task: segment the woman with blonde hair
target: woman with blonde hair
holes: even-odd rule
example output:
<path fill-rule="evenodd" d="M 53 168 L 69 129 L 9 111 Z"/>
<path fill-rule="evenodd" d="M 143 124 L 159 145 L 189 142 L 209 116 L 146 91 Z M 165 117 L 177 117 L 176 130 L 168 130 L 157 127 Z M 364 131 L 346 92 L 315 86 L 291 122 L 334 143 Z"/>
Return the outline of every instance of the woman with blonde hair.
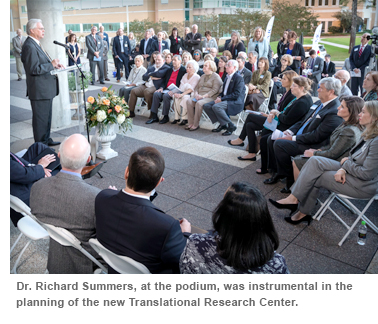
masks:
<path fill-rule="evenodd" d="M 224 50 L 222 56 L 225 56 L 227 59 L 228 60 L 232 59 L 232 55 L 230 51 L 228 50 Z"/>
<path fill-rule="evenodd" d="M 258 52 L 258 60 L 262 57 L 268 58 L 269 47 L 269 43 L 268 42 L 265 38 L 265 31 L 260 27 L 256 27 L 253 32 L 253 38 L 250 39 L 248 46 L 248 53 L 254 51 Z"/>
<path fill-rule="evenodd" d="M 129 38 L 130 46 L 130 52 L 135 49 L 136 45 L 136 40 L 134 36 L 134 33 L 132 32 L 130 32 L 128 38 Z"/>
<path fill-rule="evenodd" d="M 171 41 L 167 32 L 166 31 L 162 31 L 163 35 L 163 40 L 165 40 L 168 44 L 168 49 L 170 50 L 171 45 Z"/>
<path fill-rule="evenodd" d="M 282 87 L 281 80 L 280 81 L 283 72 L 291 70 L 290 66 L 293 62 L 293 58 L 289 54 L 285 54 L 281 56 L 281 65 L 278 64 L 274 69 L 272 73 L 272 77 L 274 82 L 274 87 L 273 85 L 272 93 L 269 104 L 273 106 L 273 105 L 277 103 L 277 94 L 280 93 L 284 93 L 285 89 Z"/>
<path fill-rule="evenodd" d="M 231 40 L 227 47 L 227 50 L 230 51 L 231 55 L 232 55 L 232 59 L 236 59 L 236 58 L 240 52 L 245 52 L 245 48 L 244 44 L 241 39 L 239 32 L 235 31 L 234 30 L 231 34 Z"/>
<path fill-rule="evenodd" d="M 182 55 L 182 64 L 185 68 L 186 67 L 186 63 L 191 60 L 193 60 L 192 55 L 188 52 L 184 52 Z"/>

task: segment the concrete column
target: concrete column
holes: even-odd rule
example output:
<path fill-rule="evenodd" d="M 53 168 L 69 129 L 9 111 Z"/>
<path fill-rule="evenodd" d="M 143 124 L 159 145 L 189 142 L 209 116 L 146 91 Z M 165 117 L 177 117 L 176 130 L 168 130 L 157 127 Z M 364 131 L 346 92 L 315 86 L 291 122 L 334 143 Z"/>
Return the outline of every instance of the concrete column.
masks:
<path fill-rule="evenodd" d="M 67 67 L 67 62 L 64 48 L 60 46 L 53 44 L 53 41 L 56 40 L 61 43 L 65 43 L 64 30 L 64 26 L 62 16 L 62 2 L 59 0 L 27 0 L 28 15 L 28 19 L 41 19 L 45 29 L 45 35 L 41 42 L 44 48 L 49 54 L 52 59 L 58 58 L 63 65 Z M 68 85 L 67 73 L 62 73 L 58 75 L 59 83 L 59 95 L 55 97 L 53 101 L 52 118 L 52 128 L 63 127 L 69 125 L 71 122 L 71 116 Z"/>

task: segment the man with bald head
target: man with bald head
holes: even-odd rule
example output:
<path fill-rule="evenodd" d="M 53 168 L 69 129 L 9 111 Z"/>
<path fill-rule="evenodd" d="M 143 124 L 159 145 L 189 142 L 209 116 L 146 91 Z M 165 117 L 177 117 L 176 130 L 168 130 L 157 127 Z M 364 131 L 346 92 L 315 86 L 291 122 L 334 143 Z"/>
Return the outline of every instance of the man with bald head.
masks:
<path fill-rule="evenodd" d="M 30 201 L 31 211 L 41 222 L 64 228 L 71 232 L 75 237 L 81 241 L 83 247 L 90 253 L 98 257 L 88 242 L 90 238 L 95 237 L 96 232 L 95 225 L 95 215 L 94 206 L 95 198 L 100 191 L 99 189 L 88 184 L 82 179 L 81 172 L 83 168 L 90 160 L 90 146 L 86 138 L 80 134 L 73 134 L 62 142 L 58 155 L 60 159 L 62 169 L 56 176 L 42 179 L 35 183 L 31 188 Z M 50 240 L 47 268 L 50 274 L 69 273 L 93 273 L 93 263 L 80 252 L 72 247 L 65 247 L 54 241 Z"/>
<path fill-rule="evenodd" d="M 343 97 L 347 96 L 351 96 L 353 95 L 347 84 L 350 79 L 350 75 L 348 71 L 344 70 L 339 70 L 334 74 L 334 78 L 339 79 L 341 82 L 342 86 L 339 97 L 340 99 Z"/>

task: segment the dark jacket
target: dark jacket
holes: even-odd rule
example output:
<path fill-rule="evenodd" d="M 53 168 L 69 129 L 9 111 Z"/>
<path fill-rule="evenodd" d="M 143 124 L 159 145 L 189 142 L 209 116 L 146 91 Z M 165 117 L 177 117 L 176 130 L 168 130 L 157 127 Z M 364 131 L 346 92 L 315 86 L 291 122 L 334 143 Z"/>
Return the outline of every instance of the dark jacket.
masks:
<path fill-rule="evenodd" d="M 119 36 L 116 36 L 113 43 L 113 50 L 114 56 L 118 56 L 123 53 L 122 52 L 121 45 L 120 41 Z M 127 36 L 123 36 L 123 45 L 124 53 L 126 56 L 128 60 L 129 57 L 130 52 L 131 54 L 131 48 L 129 40 Z"/>
<path fill-rule="evenodd" d="M 232 44 L 231 42 L 227 44 L 227 49 L 225 46 L 225 50 L 227 50 L 231 52 L 233 60 L 234 59 L 236 59 L 240 51 L 246 52 L 245 46 L 243 42 L 242 41 L 238 43 L 237 46 L 232 49 Z"/>
<path fill-rule="evenodd" d="M 335 68 L 335 64 L 332 62 L 331 61 L 329 62 L 328 71 L 327 70 L 327 62 L 324 61 L 324 65 L 323 69 L 322 74 L 328 74 L 328 77 L 332 77 L 336 72 Z"/>
<path fill-rule="evenodd" d="M 184 42 L 189 51 L 192 52 L 197 49 L 201 50 L 202 53 L 201 42 L 202 44 L 202 35 L 199 33 L 194 34 L 194 36 L 192 32 L 187 34 L 185 39 Z M 200 40 L 197 40 L 198 39 Z"/>
<path fill-rule="evenodd" d="M 291 56 L 301 56 L 301 60 L 305 60 L 305 51 L 303 47 L 300 43 L 296 42 L 294 46 L 292 51 Z M 293 70 L 297 70 L 300 68 L 301 62 L 302 61 L 297 60 L 293 60 L 293 64 L 290 66 Z M 286 54 L 289 46 L 289 42 L 285 45 L 285 49 L 283 54 Z"/>
<path fill-rule="evenodd" d="M 181 65 L 179 69 L 175 85 L 178 87 L 180 86 L 180 83 L 182 78 L 186 72 L 186 68 Z M 166 89 L 170 78 L 172 74 L 173 70 L 172 66 L 167 72 L 165 77 L 164 79 L 164 83 L 162 87 L 160 88 Z"/>
<path fill-rule="evenodd" d="M 170 68 L 168 65 L 164 64 L 159 70 L 155 72 L 155 67 L 153 66 L 148 67 L 147 72 L 142 76 L 143 80 L 147 82 L 151 76 L 154 77 L 159 78 L 161 79 L 155 80 L 153 80 L 156 90 L 157 89 L 161 88 L 164 84 L 165 77 L 167 73 Z"/>
<path fill-rule="evenodd" d="M 232 116 L 236 115 L 244 109 L 244 99 L 246 90 L 244 81 L 241 75 L 235 72 L 230 81 L 227 91 L 226 95 L 222 94 L 227 80 L 226 78 L 223 85 L 222 91 L 220 95 L 222 101 L 227 101 L 227 113 Z"/>
<path fill-rule="evenodd" d="M 282 55 L 284 55 L 286 43 L 285 45 L 282 40 L 280 40 L 277 45 L 277 61 L 280 62 Z"/>
<path fill-rule="evenodd" d="M 139 51 L 141 55 L 147 54 L 150 57 L 147 57 L 147 61 L 149 62 L 151 58 L 151 56 L 154 51 L 158 51 L 158 45 L 156 40 L 152 38 L 149 39 L 146 50 L 146 53 L 144 51 L 144 47 L 146 40 L 144 39 L 146 38 L 142 39 L 140 43 L 140 47 Z"/>
<path fill-rule="evenodd" d="M 357 68 L 361 70 L 363 76 L 365 71 L 365 67 L 369 65 L 370 58 L 371 52 L 371 46 L 367 44 L 360 58 L 359 56 L 359 52 L 361 44 L 357 46 L 354 46 L 352 50 L 349 58 L 350 66 L 351 70 Z"/>
<path fill-rule="evenodd" d="M 276 66 L 273 71 L 272 74 L 272 78 L 277 77 L 284 72 L 291 70 L 293 69 L 289 66 L 287 66 L 285 70 L 282 73 L 281 68 L 281 66 Z"/>
<path fill-rule="evenodd" d="M 171 42 L 170 52 L 174 54 L 179 53 L 180 48 L 183 48 L 183 41 L 184 41 L 182 37 L 178 36 L 177 35 L 177 40 L 178 42 L 176 44 L 176 40 L 173 36 L 169 36 L 169 38 Z"/>
<path fill-rule="evenodd" d="M 286 97 L 284 93 L 283 97 L 284 95 L 282 102 L 281 101 L 277 104 L 279 105 L 277 108 L 278 111 L 282 112 L 284 109 L 295 97 L 291 92 L 291 90 L 289 90 L 286 95 Z"/>
<path fill-rule="evenodd" d="M 251 81 L 252 77 L 252 72 L 248 69 L 245 67 L 244 67 L 240 74 L 243 78 L 245 85 L 249 85 L 247 84 Z"/>
<path fill-rule="evenodd" d="M 221 78 L 222 80 L 223 83 L 226 78 L 227 74 L 227 73 L 225 70 Z M 219 68 L 218 68 L 216 73 L 219 74 Z"/>

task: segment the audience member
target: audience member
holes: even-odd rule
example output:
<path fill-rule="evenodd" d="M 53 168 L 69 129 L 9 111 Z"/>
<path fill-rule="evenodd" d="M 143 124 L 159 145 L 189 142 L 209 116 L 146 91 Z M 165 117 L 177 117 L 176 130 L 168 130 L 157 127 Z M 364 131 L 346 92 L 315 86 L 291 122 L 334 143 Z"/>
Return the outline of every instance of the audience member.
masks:
<path fill-rule="evenodd" d="M 104 51 L 103 49 L 103 54 L 102 58 L 104 67 L 104 77 L 106 81 L 110 81 L 110 79 L 108 77 L 108 44 L 104 38 L 103 32 L 102 34 L 101 32 L 97 34 L 101 37 L 103 43 Z"/>
<path fill-rule="evenodd" d="M 165 54 L 164 53 L 165 60 L 165 64 L 172 68 L 173 64 L 172 65 L 173 54 L 169 53 Z M 180 62 L 181 64 L 181 61 Z"/>
<path fill-rule="evenodd" d="M 323 70 L 324 62 L 324 61 L 321 57 L 317 55 L 315 50 L 311 49 L 309 52 L 310 57 L 309 58 L 307 62 L 307 66 L 309 73 L 308 71 L 307 76 L 312 82 L 312 90 L 313 96 L 317 97 L 318 95 L 318 84 L 321 79 L 321 74 Z"/>
<path fill-rule="evenodd" d="M 192 24 L 192 32 L 188 33 L 185 38 L 184 42 L 186 45 L 188 51 L 189 51 L 192 55 L 195 50 L 202 50 L 201 45 L 202 40 L 202 36 L 199 32 L 198 34 L 198 27 L 195 23 L 193 26 Z"/>
<path fill-rule="evenodd" d="M 147 29 L 145 32 L 145 38 L 141 40 L 140 45 L 140 53 L 144 58 L 144 67 L 148 68 L 147 67 L 149 62 L 150 62 L 151 56 L 153 52 L 158 51 L 158 45 L 156 40 L 152 38 L 152 29 Z"/>
<path fill-rule="evenodd" d="M 291 195 L 284 199 L 278 201 L 270 200 L 276 207 L 283 209 L 291 209 L 293 212 L 299 209 L 293 216 L 285 217 L 285 221 L 294 225 L 304 222 L 310 223 L 312 219 L 311 213 L 316 203 L 320 188 L 324 188 L 332 192 L 345 195 L 359 199 L 369 199 L 376 194 L 378 178 L 378 163 L 377 159 L 378 155 L 378 101 L 366 102 L 359 116 L 360 124 L 366 128 L 362 135 L 360 140 L 349 153 L 349 157 L 345 157 L 340 162 L 323 157 L 314 156 L 310 158 L 301 171 L 298 178 L 293 187 Z"/>
<path fill-rule="evenodd" d="M 102 33 L 104 37 L 103 39 L 107 42 L 107 48 L 109 49 L 110 44 L 109 43 L 109 37 L 107 33 L 105 32 L 104 31 L 104 26 L 101 25 L 99 28 L 99 32 L 97 32 L 97 36 L 100 33 Z"/>
<path fill-rule="evenodd" d="M 226 136 L 231 135 L 236 130 L 236 126 L 231 122 L 230 115 L 236 115 L 244 109 L 245 84 L 242 76 L 237 73 L 238 63 L 236 60 L 229 60 L 226 65 L 227 77 L 224 82 L 222 91 L 218 97 L 213 101 L 205 104 L 203 108 L 213 124 L 219 121 L 219 126 L 211 131 L 214 132 L 219 132 L 222 130 L 227 130 L 221 135 Z"/>
<path fill-rule="evenodd" d="M 197 63 L 199 66 L 199 68 L 203 68 L 204 60 L 203 62 L 202 53 L 199 49 L 195 49 L 197 50 L 194 50 L 193 54 L 193 58 Z"/>
<path fill-rule="evenodd" d="M 181 123 L 177 124 L 180 126 L 188 124 L 187 107 L 187 103 L 192 100 L 191 95 L 199 81 L 200 77 L 197 73 L 199 68 L 197 62 L 191 59 L 186 65 L 186 73 L 181 80 L 179 89 L 183 92 L 181 94 L 177 93 L 173 94 L 174 100 L 173 106 L 175 111 L 175 118 L 172 124 L 176 124 L 180 121 L 180 115 L 181 117 Z"/>
<path fill-rule="evenodd" d="M 186 72 L 186 70 L 181 64 L 181 59 L 180 55 L 175 55 L 172 61 L 173 67 L 169 69 L 166 73 L 164 77 L 164 81 L 161 85 L 155 92 L 153 95 L 151 110 L 151 118 L 145 124 L 151 124 L 155 122 L 159 122 L 161 124 L 166 124 L 169 120 L 169 113 L 171 101 L 173 98 L 173 91 L 164 92 L 170 89 L 167 88 L 172 84 L 176 85 L 178 87 L 180 84 L 181 80 Z M 159 121 L 158 115 L 157 115 L 161 100 L 163 104 L 162 112 L 163 118 Z"/>
<path fill-rule="evenodd" d="M 95 237 L 96 232 L 95 217 L 95 198 L 100 191 L 100 189 L 88 184 L 82 179 L 81 172 L 84 166 L 91 160 L 90 151 L 90 146 L 86 138 L 80 134 L 73 134 L 62 142 L 58 155 L 62 169 L 56 176 L 42 179 L 34 184 L 31 189 L 30 200 L 31 211 L 41 222 L 63 228 L 69 231 L 80 241 L 83 248 L 96 257 L 97 255 L 88 243 L 89 239 Z M 47 268 L 50 274 L 68 274 L 93 273 L 94 269 L 94 265 L 91 260 L 77 250 L 71 247 L 66 247 L 55 241 L 50 239 Z"/>
<path fill-rule="evenodd" d="M 184 48 L 183 47 L 183 38 L 181 38 L 178 34 L 178 29 L 175 27 L 174 27 L 169 38 L 171 42 L 170 52 L 174 54 L 180 54 L 180 49 Z"/>
<path fill-rule="evenodd" d="M 147 69 L 143 66 L 143 62 L 144 60 L 142 55 L 139 55 L 134 58 L 135 65 L 132 69 L 127 80 L 127 85 L 119 90 L 119 96 L 124 98 L 126 102 L 129 102 L 129 98 L 131 90 L 135 88 L 145 84 L 145 82 L 143 79 L 143 75 L 146 73 Z"/>
<path fill-rule="evenodd" d="M 248 46 L 248 53 L 254 51 L 258 53 L 258 58 L 259 58 L 263 57 L 268 59 L 269 44 L 265 37 L 264 38 L 265 33 L 261 27 L 256 27 L 253 32 L 253 38 L 250 39 Z"/>
<path fill-rule="evenodd" d="M 150 30 L 152 39 L 156 41 L 158 40 L 157 36 L 155 34 L 154 28 L 151 27 Z"/>
<path fill-rule="evenodd" d="M 248 59 L 248 57 L 246 52 L 242 51 L 240 53 L 239 51 L 238 57 L 243 57 L 245 60 L 246 62 Z"/>
<path fill-rule="evenodd" d="M 241 56 L 238 56 L 236 60 L 237 60 L 238 64 L 238 68 L 237 73 L 241 75 L 243 78 L 245 85 L 248 85 L 252 78 L 252 72 L 246 68 L 245 67 L 245 58 Z"/>
<path fill-rule="evenodd" d="M 299 76 L 300 72 L 301 62 L 305 60 L 305 52 L 303 47 L 300 43 L 296 42 L 297 36 L 296 32 L 292 31 L 291 30 L 288 34 L 288 42 L 285 47 L 285 50 L 283 54 L 288 54 L 292 56 L 293 58 L 293 64 L 290 66 Z"/>
<path fill-rule="evenodd" d="M 134 61 L 136 56 L 140 55 L 139 51 L 140 47 L 140 45 L 138 44 L 136 44 L 135 48 L 131 51 L 129 59 L 128 68 L 129 66 L 129 70 L 130 72 L 135 62 Z M 142 57 L 143 59 L 143 56 Z"/>
<path fill-rule="evenodd" d="M 280 39 L 277 45 L 277 58 L 279 63 L 281 60 L 282 55 L 283 57 L 285 50 L 286 45 L 287 47 L 288 41 L 288 34 L 291 30 L 290 29 L 286 29 L 283 33 L 283 35 Z"/>
<path fill-rule="evenodd" d="M 186 239 L 191 233 L 191 224 L 184 218 L 179 221 L 168 215 L 153 205 L 149 198 L 153 190 L 164 180 L 163 175 L 165 164 L 163 157 L 154 147 L 142 147 L 132 154 L 125 172 L 126 187 L 119 191 L 108 189 L 101 191 L 96 198 L 95 205 L 97 232 L 97 237 L 100 243 L 116 254 L 126 256 L 145 265 L 151 273 L 159 273 L 178 272 L 179 259 L 186 244 Z M 108 273 L 117 273 L 109 265 Z"/>
<path fill-rule="evenodd" d="M 227 48 L 225 47 L 226 50 L 230 51 L 231 55 L 232 55 L 232 59 L 236 59 L 241 51 L 245 52 L 245 47 L 240 35 L 239 32 L 235 31 L 232 31 L 231 36 L 231 41 L 228 45 Z"/>
<path fill-rule="evenodd" d="M 186 67 L 186 63 L 191 60 L 193 60 L 192 55 L 188 52 L 184 52 L 182 55 L 182 64 L 185 68 Z"/>
<path fill-rule="evenodd" d="M 227 57 L 227 60 L 231 60 L 232 59 L 232 55 L 230 51 L 229 50 L 225 50 L 222 55 Z"/>
<path fill-rule="evenodd" d="M 228 62 L 227 57 L 223 56 L 222 55 L 219 59 L 217 72 L 222 80 L 222 82 L 224 82 L 227 76 L 226 68 L 227 60 Z"/>
<path fill-rule="evenodd" d="M 204 50 L 202 51 L 206 52 L 205 51 L 209 53 L 211 48 L 216 48 L 214 49 L 218 50 L 218 46 L 216 41 L 217 40 L 211 37 L 211 33 L 210 31 L 206 31 L 205 34 L 205 38 L 202 45 Z"/>
<path fill-rule="evenodd" d="M 131 54 L 130 46 L 131 48 L 130 43 L 128 37 L 123 34 L 123 29 L 119 28 L 118 32 L 119 36 L 115 38 L 113 45 L 113 49 L 115 56 L 115 57 L 118 61 L 117 66 L 117 81 L 119 84 L 121 76 L 120 74 L 120 70 L 124 65 L 125 69 L 125 77 L 127 81 L 127 79 L 129 75 L 128 63 L 130 52 Z"/>
<path fill-rule="evenodd" d="M 280 93 L 285 93 L 286 89 L 282 86 L 281 81 L 282 73 L 286 71 L 293 70 L 289 67 L 293 62 L 291 55 L 290 55 L 285 54 L 281 56 L 281 64 L 276 66 L 272 72 L 272 76 L 274 83 L 269 103 L 269 109 L 273 109 L 277 102 L 277 94 Z"/>
<path fill-rule="evenodd" d="M 196 130 L 199 128 L 199 124 L 203 109 L 203 106 L 207 103 L 214 101 L 219 93 L 222 85 L 222 80 L 216 72 L 216 67 L 215 63 L 211 61 L 204 62 L 203 71 L 205 73 L 201 76 L 199 81 L 197 85 L 194 89 L 194 98 L 187 101 L 188 125 L 185 129 L 190 130 Z"/>
<path fill-rule="evenodd" d="M 132 52 L 136 47 L 136 45 L 137 43 L 133 32 L 129 32 L 128 39 L 129 37 L 130 47 L 130 52 Z"/>
<path fill-rule="evenodd" d="M 77 42 L 77 39 L 75 34 L 71 33 L 68 37 L 68 40 L 67 45 L 71 48 L 67 49 L 74 59 L 73 61 L 69 55 L 68 58 L 68 66 L 72 66 L 75 65 L 75 61 L 78 65 L 79 64 L 81 63 L 80 58 L 81 51 L 80 46 Z"/>
<path fill-rule="evenodd" d="M 86 36 L 87 57 L 89 61 L 90 65 L 90 71 L 92 74 L 92 81 L 91 83 L 93 86 L 95 81 L 96 65 L 99 72 L 99 79 L 101 84 L 105 84 L 104 81 L 104 71 L 103 67 L 104 67 L 102 60 L 103 52 L 103 44 L 102 40 L 100 36 L 96 35 L 97 31 L 97 27 L 93 26 L 91 29 L 91 34 Z M 114 50 L 114 43 L 113 45 L 113 52 Z"/>
<path fill-rule="evenodd" d="M 158 32 L 157 36 L 158 40 L 158 49 L 159 53 L 161 53 L 162 54 L 165 49 L 169 49 L 170 47 L 168 45 L 167 40 L 166 42 L 163 38 L 164 34 L 163 32 Z"/>
<path fill-rule="evenodd" d="M 252 73 L 258 69 L 257 62 L 258 53 L 254 51 L 248 53 L 248 61 L 245 65 L 245 67 L 251 71 Z"/>
<path fill-rule="evenodd" d="M 13 37 L 12 41 L 13 49 L 13 54 L 15 58 L 16 62 L 16 68 L 18 77 L 18 81 L 22 81 L 22 69 L 23 67 L 21 59 L 22 51 L 22 46 L 24 43 L 26 39 L 26 37 L 22 36 L 22 31 L 21 29 L 17 29 L 16 34 L 17 32 L 17 36 Z M 66 44 L 67 42 L 67 36 L 66 38 Z"/>
<path fill-rule="evenodd" d="M 210 54 L 206 54 L 206 56 L 205 54 L 203 60 L 204 62 L 208 60 L 214 61 L 214 57 Z"/>
<path fill-rule="evenodd" d="M 331 62 L 331 56 L 330 54 L 326 54 L 325 57 L 324 67 L 322 73 L 322 78 L 328 77 L 332 77 L 336 72 L 335 65 L 335 63 Z"/>
<path fill-rule="evenodd" d="M 369 72 L 367 73 L 363 83 L 363 87 L 366 91 L 362 95 L 362 96 L 365 102 L 366 101 L 378 100 L 378 72 L 374 71 L 376 72 Z"/>
<path fill-rule="evenodd" d="M 157 55 L 160 54 L 159 51 L 154 51 L 151 56 L 151 59 L 148 65 L 148 67 L 156 65 L 155 64 L 155 60 Z"/>
<path fill-rule="evenodd" d="M 215 64 L 218 66 L 219 59 L 217 57 L 218 52 L 217 48 L 210 48 L 209 53 L 213 56 Z"/>
<path fill-rule="evenodd" d="M 190 29 L 189 27 L 185 27 L 184 32 L 183 39 L 182 37 L 182 42 L 183 50 L 188 51 L 190 53 L 192 49 L 192 46 L 188 43 L 185 41 L 187 37 L 191 32 L 190 33 Z"/>
<path fill-rule="evenodd" d="M 162 31 L 163 35 L 163 40 L 167 42 L 168 46 L 167 48 L 170 52 L 171 45 L 171 42 L 167 32 L 166 31 Z"/>
<path fill-rule="evenodd" d="M 338 109 L 338 116 L 344 119 L 344 122 L 337 127 L 331 134 L 329 144 L 319 149 L 309 149 L 304 152 L 303 156 L 297 156 L 293 158 L 294 179 L 297 179 L 300 171 L 311 156 L 320 156 L 335 160 L 340 161 L 345 157 L 349 155 L 349 151 L 359 142 L 363 128 L 359 123 L 359 115 L 364 105 L 363 99 L 355 96 L 350 96 L 348 97 L 344 97 Z"/>
<path fill-rule="evenodd" d="M 339 97 L 340 101 L 343 97 L 348 96 L 352 96 L 352 93 L 347 84 L 350 78 L 350 73 L 345 70 L 339 70 L 334 74 L 334 78 L 339 79 L 342 85 L 342 86 Z"/>
<path fill-rule="evenodd" d="M 227 190 L 222 200 L 217 207 L 213 214 L 212 219 L 214 230 L 206 234 L 194 234 L 190 236 L 180 259 L 180 272 L 184 274 L 289 274 L 284 256 L 275 252 L 279 245 L 279 239 L 268 208 L 266 200 L 260 191 L 251 185 L 238 182 L 232 184 Z"/>

